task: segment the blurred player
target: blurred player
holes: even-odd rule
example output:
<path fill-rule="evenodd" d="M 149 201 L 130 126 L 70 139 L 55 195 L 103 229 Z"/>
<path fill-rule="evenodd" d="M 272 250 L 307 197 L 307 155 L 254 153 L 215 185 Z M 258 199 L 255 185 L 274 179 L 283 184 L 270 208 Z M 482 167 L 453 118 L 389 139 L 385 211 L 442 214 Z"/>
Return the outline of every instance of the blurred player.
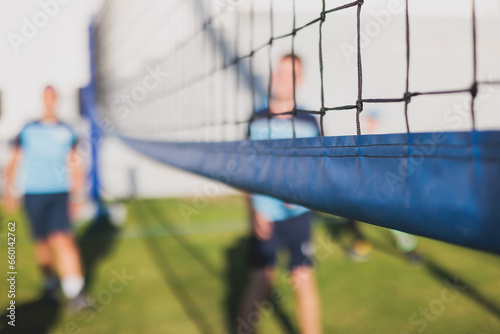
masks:
<path fill-rule="evenodd" d="M 75 214 L 78 204 L 84 198 L 85 186 L 85 175 L 76 151 L 77 139 L 73 130 L 58 120 L 55 111 L 57 100 L 57 93 L 53 87 L 47 86 L 43 94 L 45 110 L 41 119 L 25 126 L 14 142 L 14 153 L 6 172 L 5 206 L 8 213 L 18 209 L 18 200 L 14 194 L 16 174 L 21 163 L 22 188 L 24 195 L 24 204 L 36 244 L 36 260 L 45 278 L 44 297 L 50 300 L 55 300 L 59 278 L 62 291 L 69 302 L 70 311 L 79 311 L 89 306 L 89 301 L 83 292 L 84 284 L 80 254 L 71 231 L 70 220 L 70 213 Z M 70 198 L 72 205 L 68 206 Z"/>
<path fill-rule="evenodd" d="M 311 243 L 311 214 L 308 209 L 300 206 L 288 204 L 271 197 L 260 195 L 251 195 L 252 233 L 250 247 L 250 265 L 252 269 L 250 284 L 242 306 L 240 322 L 238 333 L 253 333 L 257 324 L 253 321 L 255 312 L 259 312 L 258 308 L 269 297 L 276 274 L 276 253 L 283 248 L 288 251 L 290 256 L 289 265 L 292 287 L 296 295 L 296 311 L 301 333 L 314 334 L 320 333 L 320 316 L 319 301 L 311 257 L 313 250 Z M 302 81 L 302 62 L 296 55 L 294 61 L 292 55 L 286 55 L 281 60 L 272 80 L 272 88 L 273 94 L 269 108 L 256 113 L 250 125 L 250 135 L 253 140 L 280 139 L 293 138 L 293 128 L 292 115 L 275 115 L 294 110 L 293 77 L 293 66 L 295 62 L 295 72 L 296 86 Z M 296 137 L 315 137 L 320 134 L 316 120 L 310 115 L 298 113 L 295 119 L 295 131 Z M 269 113 L 275 114 L 269 121 Z"/>

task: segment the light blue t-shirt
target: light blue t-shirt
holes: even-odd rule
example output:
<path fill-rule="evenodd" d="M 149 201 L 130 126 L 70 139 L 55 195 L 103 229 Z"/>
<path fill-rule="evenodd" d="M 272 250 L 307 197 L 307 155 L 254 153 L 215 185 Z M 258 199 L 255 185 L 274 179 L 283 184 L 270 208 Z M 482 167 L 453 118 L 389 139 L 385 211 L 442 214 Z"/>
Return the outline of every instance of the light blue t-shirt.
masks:
<path fill-rule="evenodd" d="M 250 125 L 250 136 L 252 140 L 286 139 L 293 138 L 293 124 L 292 119 L 280 119 L 276 118 L 268 119 L 269 109 L 256 113 L 253 120 Z M 288 204 L 282 201 L 272 197 L 263 195 L 252 195 L 252 204 L 254 209 L 268 220 L 276 222 L 293 218 L 303 214 L 310 210 L 298 205 Z M 296 138 L 301 138 L 316 137 L 320 135 L 319 128 L 315 118 L 310 115 L 302 113 L 298 113 L 295 119 L 295 132 Z"/>
<path fill-rule="evenodd" d="M 19 146 L 22 150 L 23 159 L 20 177 L 21 188 L 25 194 L 51 194 L 68 192 L 70 187 L 70 167 L 67 162 L 71 150 L 76 146 L 77 140 L 76 134 L 70 127 L 65 124 L 60 122 L 54 123 L 43 123 L 39 121 L 35 121 L 26 125 L 16 139 L 15 144 Z"/>

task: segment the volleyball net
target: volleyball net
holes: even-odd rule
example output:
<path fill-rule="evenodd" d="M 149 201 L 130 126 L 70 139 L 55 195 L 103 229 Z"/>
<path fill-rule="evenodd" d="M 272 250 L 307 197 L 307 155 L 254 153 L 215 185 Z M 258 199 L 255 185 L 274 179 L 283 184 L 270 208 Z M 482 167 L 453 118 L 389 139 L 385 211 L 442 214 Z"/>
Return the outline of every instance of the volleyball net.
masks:
<path fill-rule="evenodd" d="M 479 37 L 486 29 L 490 37 L 498 33 L 494 19 L 479 25 L 475 0 L 462 0 L 467 6 L 467 18 L 460 22 L 458 45 L 464 52 L 448 60 L 460 64 L 453 82 L 441 80 L 439 73 L 423 79 L 412 67 L 413 55 L 420 53 L 412 38 L 412 1 L 374 1 L 384 10 L 363 14 L 368 2 L 311 1 L 233 0 L 134 1 L 108 0 L 94 23 L 93 34 L 94 86 L 99 107 L 93 119 L 106 132 L 117 136 L 134 149 L 161 162 L 211 178 L 248 192 L 265 194 L 319 211 L 500 254 L 500 212 L 495 208 L 500 191 L 500 132 L 495 129 L 500 107 L 485 106 L 497 110 L 489 120 L 479 117 L 482 95 L 500 88 L 500 68 L 489 59 L 487 69 L 481 65 L 480 51 L 487 50 Z M 301 60 L 301 71 L 305 73 L 304 87 L 299 87 L 297 62 L 293 61 L 293 103 L 290 110 L 268 114 L 267 121 L 286 116 L 292 118 L 293 130 L 289 139 L 250 140 L 248 133 L 257 111 L 268 108 L 273 98 L 273 76 L 284 53 Z M 462 112 L 461 127 L 448 129 L 428 128 L 429 114 L 444 106 L 431 100 L 438 96 L 461 96 L 468 111 Z M 296 138 L 295 120 L 303 114 L 313 115 L 319 122 L 320 136 L 311 138 Z M 398 36 L 376 52 L 368 47 L 375 40 L 390 39 L 392 33 Z M 389 125 L 375 126 L 380 113 Z M 441 55 L 429 53 L 429 62 Z"/>

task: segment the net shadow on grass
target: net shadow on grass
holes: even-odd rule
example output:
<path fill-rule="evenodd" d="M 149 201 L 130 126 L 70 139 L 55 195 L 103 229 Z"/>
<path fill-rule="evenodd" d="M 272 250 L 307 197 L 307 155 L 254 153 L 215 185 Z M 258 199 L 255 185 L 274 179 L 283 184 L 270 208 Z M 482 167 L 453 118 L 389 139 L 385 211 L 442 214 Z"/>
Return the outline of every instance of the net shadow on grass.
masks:
<path fill-rule="evenodd" d="M 323 225 L 336 243 L 341 247 L 346 255 L 351 250 L 353 241 L 356 240 L 366 240 L 366 238 L 362 232 L 359 227 L 359 223 L 349 219 L 344 218 L 331 215 L 321 214 L 316 213 L 316 218 L 318 222 Z"/>
<path fill-rule="evenodd" d="M 241 305 L 249 280 L 251 270 L 247 264 L 249 239 L 248 237 L 238 238 L 233 245 L 226 250 L 225 255 L 227 268 L 225 277 L 226 283 L 226 291 L 224 301 L 224 305 L 226 312 L 226 324 L 228 333 L 234 334 L 238 333 L 237 329 L 239 324 L 238 319 Z M 274 315 L 282 329 L 282 332 L 288 334 L 298 334 L 297 329 L 293 326 L 292 322 L 281 306 L 269 300 L 273 305 Z"/>
<path fill-rule="evenodd" d="M 90 286 L 94 282 L 97 265 L 103 260 L 110 255 L 116 244 L 119 229 L 112 224 L 108 215 L 106 214 L 102 214 L 95 219 L 87 230 L 79 237 L 77 241 L 80 252 L 85 274 L 86 290 L 89 290 Z"/>
<path fill-rule="evenodd" d="M 147 239 L 143 239 L 147 248 L 153 260 L 156 264 L 164 280 L 188 317 L 189 317 L 200 333 L 205 334 L 217 333 L 212 328 L 199 308 L 182 281 L 182 277 L 179 277 L 170 261 L 163 251 L 158 243 L 156 238 L 149 238 Z M 144 216 L 148 213 L 152 216 L 152 208 L 148 208 L 144 205 L 139 204 L 134 206 L 135 210 L 133 210 L 137 219 L 144 220 Z M 190 246 L 186 243 L 180 242 L 181 246 Z M 172 238 L 178 241 L 178 237 L 174 237 Z M 137 203 L 140 201 L 135 201 L 132 203 Z M 160 220 L 163 224 L 164 220 Z"/>
<path fill-rule="evenodd" d="M 141 201 L 134 201 L 134 206 L 137 217 L 144 221 L 144 217 L 150 217 L 161 224 L 167 231 L 172 232 L 170 238 L 174 240 L 198 263 L 204 268 L 206 272 L 216 278 L 225 282 L 226 291 L 223 303 L 223 307 L 226 314 L 226 327 L 229 333 L 236 333 L 238 316 L 241 303 L 248 281 L 250 270 L 246 262 L 248 238 L 240 238 L 230 247 L 226 251 L 226 270 L 224 274 L 220 273 L 213 264 L 209 262 L 197 248 L 192 245 L 181 235 L 177 234 L 175 228 L 161 212 L 152 205 L 148 205 Z M 167 257 L 163 253 L 159 244 L 153 237 L 146 243 L 166 282 L 189 317 L 201 333 L 214 333 L 193 299 L 189 296 L 189 291 L 183 286 L 182 278 L 177 275 Z M 284 333 L 291 334 L 298 333 L 289 318 L 279 305 L 274 304 L 275 315 Z"/>
<path fill-rule="evenodd" d="M 452 272 L 447 270 L 431 259 L 427 258 L 425 265 L 428 272 L 435 278 L 441 282 L 447 282 L 458 289 L 455 291 L 466 296 L 499 320 L 500 320 L 500 307 L 495 303 L 487 298 L 477 289 L 462 278 Z"/>
<path fill-rule="evenodd" d="M 226 311 L 226 325 L 229 333 L 236 333 L 238 324 L 237 320 L 241 303 L 244 296 L 244 292 L 249 280 L 250 271 L 244 260 L 247 253 L 248 243 L 248 238 L 240 238 L 231 246 L 225 251 L 226 267 L 226 276 L 225 278 L 227 282 L 224 303 L 224 307 Z"/>
<path fill-rule="evenodd" d="M 191 298 L 187 288 L 183 285 L 182 278 L 178 276 L 166 256 L 162 252 L 160 247 L 155 239 L 150 239 L 145 243 L 150 253 L 160 270 L 165 281 L 170 288 L 171 291 L 179 302 L 187 315 L 191 319 L 198 329 L 200 333 L 208 334 L 215 333 L 203 315 L 200 309 L 196 305 L 195 301 Z"/>
<path fill-rule="evenodd" d="M 158 210 L 152 205 L 148 205 L 143 201 L 134 201 L 135 207 L 139 207 L 139 210 L 145 215 L 141 218 L 144 220 L 144 216 L 150 216 L 155 222 L 160 223 L 162 227 L 170 234 L 171 238 L 179 244 L 186 252 L 190 254 L 193 259 L 197 261 L 205 270 L 209 274 L 214 277 L 218 279 L 222 278 L 220 271 L 195 247 L 192 246 L 183 236 L 178 233 L 174 225 L 170 223 L 168 217 L 166 217 Z"/>
<path fill-rule="evenodd" d="M 111 224 L 107 216 L 102 216 L 94 220 L 89 227 L 77 240 L 77 242 L 84 268 L 86 283 L 85 289 L 88 290 L 95 277 L 95 270 L 99 262 L 109 255 L 115 244 L 118 229 Z M 50 301 L 42 297 L 35 300 L 20 304 L 16 304 L 16 316 L 15 327 L 6 324 L 0 331 L 1 334 L 14 333 L 48 333 L 58 321 L 63 310 L 63 306 L 62 302 Z M 1 314 L 3 319 L 7 319 L 7 311 Z"/>
<path fill-rule="evenodd" d="M 49 333 L 49 331 L 59 319 L 61 311 L 61 304 L 54 302 L 49 303 L 42 298 L 19 305 L 16 305 L 15 323 L 15 327 L 6 324 L 10 320 L 7 316 L 8 312 L 3 312 L 1 317 L 5 322 L 1 325 L 5 326 L 0 330 L 0 334 L 21 333 L 31 333 L 44 334 Z"/>
<path fill-rule="evenodd" d="M 428 255 L 426 255 L 423 262 L 423 266 L 431 276 L 441 283 L 450 287 L 452 286 L 456 287 L 456 293 L 464 295 L 495 317 L 500 320 L 500 306 L 496 303 L 486 297 L 476 288 L 471 284 L 467 282 L 464 278 L 449 270 Z M 405 258 L 393 245 L 393 241 L 391 238 L 390 241 L 386 243 L 381 242 L 378 240 L 369 240 L 375 249 L 388 255 L 404 260 Z"/>

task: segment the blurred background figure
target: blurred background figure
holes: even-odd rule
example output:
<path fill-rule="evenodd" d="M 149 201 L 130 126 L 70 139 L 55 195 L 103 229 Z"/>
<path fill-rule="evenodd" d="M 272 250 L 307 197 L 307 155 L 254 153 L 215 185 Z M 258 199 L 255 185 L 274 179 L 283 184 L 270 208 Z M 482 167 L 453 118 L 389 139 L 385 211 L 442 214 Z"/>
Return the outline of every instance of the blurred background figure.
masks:
<path fill-rule="evenodd" d="M 45 278 L 44 297 L 47 301 L 56 301 L 59 281 L 62 291 L 69 302 L 68 306 L 71 311 L 77 312 L 89 307 L 90 303 L 83 290 L 85 284 L 79 252 L 70 226 L 70 214 L 75 215 L 85 198 L 85 175 L 82 167 L 83 161 L 77 150 L 77 136 L 69 126 L 59 121 L 55 112 L 57 101 L 57 93 L 53 87 L 49 86 L 44 89 L 44 113 L 41 119 L 27 124 L 14 141 L 14 152 L 6 171 L 5 206 L 6 212 L 14 212 L 18 207 L 19 200 L 15 195 L 17 171 L 21 171 L 20 179 L 24 205 L 36 245 L 36 260 Z"/>
<path fill-rule="evenodd" d="M 320 333 L 320 315 L 318 294 L 316 285 L 312 259 L 313 248 L 311 244 L 311 214 L 309 210 L 300 206 L 288 204 L 274 198 L 262 195 L 251 195 L 251 214 L 252 236 L 250 242 L 250 254 L 249 258 L 252 271 L 249 286 L 242 306 L 241 317 L 243 322 L 238 330 L 245 330 L 249 333 L 253 333 L 257 325 L 252 321 L 254 312 L 258 312 L 268 298 L 274 298 L 270 295 L 276 274 L 276 258 L 278 250 L 286 249 L 290 255 L 288 268 L 291 276 L 292 289 L 296 295 L 296 313 L 301 332 L 311 334 Z M 278 139 L 294 138 L 292 115 L 278 115 L 295 109 L 294 92 L 294 77 L 295 85 L 299 85 L 302 79 L 302 63 L 298 56 L 286 55 L 281 60 L 277 69 L 272 78 L 272 87 L 273 95 L 268 108 L 256 113 L 250 125 L 250 135 L 253 140 Z M 312 116 L 299 112 L 295 118 L 295 137 L 315 137 L 319 135 L 319 129 L 316 121 Z M 275 116 L 269 120 L 270 114 Z"/>
<path fill-rule="evenodd" d="M 367 261 L 373 248 L 370 242 L 366 238 L 360 229 L 359 222 L 349 220 L 346 224 L 347 229 L 352 232 L 353 238 L 352 246 L 348 250 L 348 258 L 354 261 Z M 397 249 L 406 256 L 409 262 L 415 264 L 421 263 L 423 259 L 421 255 L 417 250 L 418 246 L 418 238 L 410 234 L 395 230 L 389 230 L 392 238 Z M 366 126 L 365 134 L 376 134 L 379 129 L 380 120 L 378 111 L 374 110 L 367 111 Z"/>
<path fill-rule="evenodd" d="M 351 232 L 353 237 L 353 241 L 350 247 L 347 251 L 347 256 L 349 260 L 361 262 L 368 260 L 373 248 L 372 244 L 367 240 L 360 228 L 360 223 L 356 221 L 352 220 L 348 220 L 346 224 L 346 229 Z"/>
<path fill-rule="evenodd" d="M 394 241 L 396 247 L 399 251 L 405 255 L 410 263 L 416 264 L 421 263 L 423 259 L 417 250 L 418 245 L 418 241 L 417 237 L 410 234 L 395 230 L 389 230 Z M 367 119 L 367 123 L 366 134 L 374 134 L 378 133 L 379 129 L 380 121 L 379 112 L 375 110 L 368 111 Z"/>

